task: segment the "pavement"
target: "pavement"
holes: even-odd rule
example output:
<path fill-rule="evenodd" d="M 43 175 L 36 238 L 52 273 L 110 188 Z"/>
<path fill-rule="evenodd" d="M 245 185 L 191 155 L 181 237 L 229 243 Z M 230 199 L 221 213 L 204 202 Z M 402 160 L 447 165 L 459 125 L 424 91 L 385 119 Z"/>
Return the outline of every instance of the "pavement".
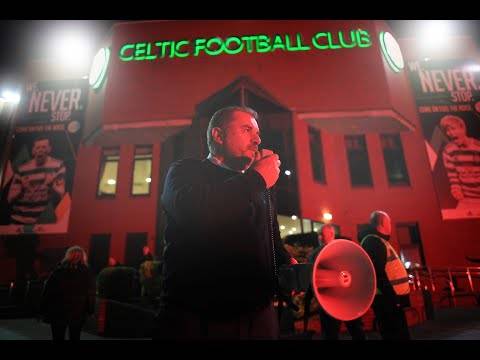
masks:
<path fill-rule="evenodd" d="M 412 340 L 480 340 L 480 307 L 474 308 L 457 308 L 437 309 L 435 312 L 435 319 L 425 321 L 420 325 L 410 328 Z M 34 318 L 21 318 L 17 319 L 0 319 L 0 340 L 51 340 L 50 325 L 40 322 Z M 121 339 L 99 336 L 93 333 L 84 331 L 81 335 L 82 340 L 106 341 L 111 340 L 119 340 Z M 368 332 L 367 336 L 369 340 L 376 340 L 380 339 L 378 332 Z M 340 339 L 345 340 L 350 339 L 348 333 L 343 333 Z M 320 339 L 319 333 L 313 336 L 313 342 Z M 136 340 L 143 340 L 141 339 L 128 339 L 122 338 L 121 341 Z"/>

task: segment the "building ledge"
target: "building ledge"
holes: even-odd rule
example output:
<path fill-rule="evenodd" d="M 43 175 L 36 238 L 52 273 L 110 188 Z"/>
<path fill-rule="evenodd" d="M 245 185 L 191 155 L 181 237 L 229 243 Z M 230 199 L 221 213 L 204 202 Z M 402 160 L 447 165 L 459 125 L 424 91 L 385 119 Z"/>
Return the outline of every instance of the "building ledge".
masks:
<path fill-rule="evenodd" d="M 376 110 L 348 111 L 320 112 L 298 113 L 297 117 L 304 120 L 317 129 L 346 134 L 365 133 L 396 132 L 407 131 L 415 131 L 415 125 L 392 109 Z"/>

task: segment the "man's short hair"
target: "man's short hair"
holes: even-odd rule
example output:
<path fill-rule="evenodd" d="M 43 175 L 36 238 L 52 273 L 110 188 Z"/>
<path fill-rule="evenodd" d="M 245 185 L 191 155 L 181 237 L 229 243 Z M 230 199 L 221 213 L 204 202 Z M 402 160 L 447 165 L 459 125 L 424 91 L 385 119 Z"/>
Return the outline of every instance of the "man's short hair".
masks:
<path fill-rule="evenodd" d="M 384 217 L 388 217 L 388 215 L 386 212 L 377 210 L 373 212 L 372 212 L 370 216 L 370 225 L 375 228 L 380 225 L 382 220 Z"/>
<path fill-rule="evenodd" d="M 36 142 L 43 141 L 41 140 L 46 140 L 50 143 L 48 144 L 51 145 L 51 141 L 49 137 L 45 136 L 38 136 L 36 137 L 35 137 L 32 143 L 32 146 L 34 146 Z"/>
<path fill-rule="evenodd" d="M 465 124 L 464 120 L 460 117 L 455 115 L 450 115 L 450 114 L 442 117 L 440 121 L 440 128 L 443 130 L 445 130 L 449 125 L 454 124 L 459 126 L 465 129 Z"/>
<path fill-rule="evenodd" d="M 212 116 L 209 123 L 207 130 L 207 143 L 210 153 L 214 154 L 218 153 L 217 145 L 214 140 L 211 133 L 213 128 L 218 127 L 223 129 L 228 123 L 231 119 L 234 112 L 244 112 L 249 114 L 255 118 L 255 120 L 258 120 L 258 113 L 252 109 L 248 107 L 242 106 L 230 106 L 221 109 L 215 112 Z"/>

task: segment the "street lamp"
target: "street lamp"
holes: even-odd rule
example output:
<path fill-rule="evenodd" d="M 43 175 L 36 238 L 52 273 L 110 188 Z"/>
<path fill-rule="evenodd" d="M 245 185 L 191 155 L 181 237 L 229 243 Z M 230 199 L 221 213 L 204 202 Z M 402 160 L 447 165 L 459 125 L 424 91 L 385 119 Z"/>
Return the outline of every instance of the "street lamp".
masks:
<path fill-rule="evenodd" d="M 328 222 L 332 220 L 333 219 L 333 215 L 329 212 L 324 212 L 323 215 L 323 220 L 326 222 Z"/>
<path fill-rule="evenodd" d="M 2 151 L 0 166 L 0 187 L 3 182 L 3 178 L 5 170 L 5 166 L 9 155 L 13 131 L 14 121 L 20 99 L 20 94 L 11 90 L 6 89 L 1 92 L 0 103 L 0 147 Z"/>
<path fill-rule="evenodd" d="M 441 20 L 432 20 L 422 23 L 422 44 L 424 48 L 434 51 L 440 51 L 444 49 L 448 43 L 447 38 L 449 36 L 452 34 L 453 27 L 451 21 Z"/>
<path fill-rule="evenodd" d="M 1 95 L 0 100 L 1 101 L 4 103 L 9 103 L 18 104 L 20 101 L 20 94 L 10 90 L 3 90 Z"/>
<path fill-rule="evenodd" d="M 90 61 L 92 45 L 84 33 L 70 31 L 63 34 L 56 39 L 56 41 L 52 41 L 53 50 L 53 54 L 59 59 L 61 64 L 68 68 L 79 69 L 79 68 L 86 69 Z"/>

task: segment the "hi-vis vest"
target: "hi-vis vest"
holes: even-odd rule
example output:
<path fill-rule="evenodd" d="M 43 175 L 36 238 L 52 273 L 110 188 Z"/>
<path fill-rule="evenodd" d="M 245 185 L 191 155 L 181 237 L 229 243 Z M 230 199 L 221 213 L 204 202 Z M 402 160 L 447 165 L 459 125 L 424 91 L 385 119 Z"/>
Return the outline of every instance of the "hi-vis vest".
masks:
<path fill-rule="evenodd" d="M 397 295 L 406 295 L 410 293 L 410 288 L 408 280 L 408 274 L 403 264 L 395 250 L 391 245 L 391 244 L 380 237 L 374 234 L 370 234 L 362 239 L 361 243 L 362 245 L 367 236 L 373 236 L 381 240 L 385 246 L 387 251 L 387 256 L 385 270 L 387 276 L 394 290 Z M 378 288 L 376 293 L 379 293 Z"/>

